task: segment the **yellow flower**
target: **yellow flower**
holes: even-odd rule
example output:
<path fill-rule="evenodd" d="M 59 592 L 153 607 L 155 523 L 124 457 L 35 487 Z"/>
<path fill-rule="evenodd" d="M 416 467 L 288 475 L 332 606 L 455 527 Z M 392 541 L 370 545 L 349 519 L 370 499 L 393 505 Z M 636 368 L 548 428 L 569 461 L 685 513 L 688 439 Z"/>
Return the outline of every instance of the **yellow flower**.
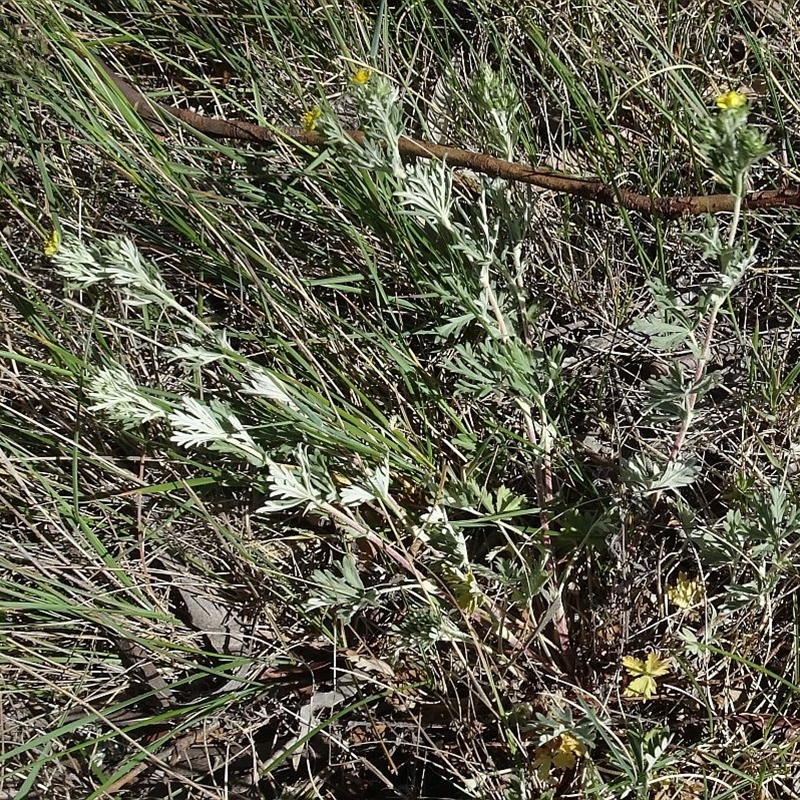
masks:
<path fill-rule="evenodd" d="M 61 243 L 61 237 L 58 230 L 54 229 L 45 243 L 43 248 L 45 256 L 52 257 L 58 250 Z"/>
<path fill-rule="evenodd" d="M 682 609 L 686 609 L 702 601 L 704 597 L 704 593 L 703 588 L 697 579 L 689 579 L 686 573 L 680 572 L 676 586 L 667 588 L 667 596 L 672 603 Z"/>
<path fill-rule="evenodd" d="M 747 99 L 745 95 L 733 90 L 716 97 L 715 101 L 718 108 L 722 110 L 735 109 L 739 108 L 745 105 Z"/>
<path fill-rule="evenodd" d="M 657 690 L 657 684 L 655 678 L 665 675 L 670 671 L 672 664 L 671 659 L 667 658 L 661 659 L 657 653 L 651 652 L 645 662 L 630 656 L 623 657 L 622 663 L 625 668 L 634 678 L 625 690 L 622 696 L 641 698 L 647 700 L 651 699 Z"/>
<path fill-rule="evenodd" d="M 351 82 L 355 85 L 362 86 L 367 83 L 370 79 L 372 74 L 371 70 L 366 68 L 362 68 L 355 72 L 351 78 Z"/>
<path fill-rule="evenodd" d="M 305 131 L 310 132 L 316 130 L 317 122 L 321 116 L 322 112 L 320 108 L 316 106 L 310 110 L 302 114 L 302 124 Z"/>
<path fill-rule="evenodd" d="M 482 597 L 482 593 L 475 577 L 471 569 L 468 569 L 465 574 L 461 570 L 455 571 L 454 577 L 457 581 L 452 590 L 457 603 L 461 609 L 469 614 L 474 613 L 478 606 Z"/>
<path fill-rule="evenodd" d="M 584 756 L 586 751 L 584 744 L 575 737 L 568 733 L 563 733 L 536 749 L 533 765 L 537 770 L 538 775 L 541 780 L 546 781 L 553 769 L 563 771 L 574 767 L 578 758 Z"/>

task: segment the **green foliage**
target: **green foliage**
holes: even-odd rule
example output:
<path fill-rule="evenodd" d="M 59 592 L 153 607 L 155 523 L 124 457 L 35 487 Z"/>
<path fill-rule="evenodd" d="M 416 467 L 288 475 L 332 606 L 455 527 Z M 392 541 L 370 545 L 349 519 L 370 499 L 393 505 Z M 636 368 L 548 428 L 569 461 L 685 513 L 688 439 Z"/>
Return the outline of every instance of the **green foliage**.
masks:
<path fill-rule="evenodd" d="M 685 462 L 672 460 L 663 465 L 642 455 L 636 455 L 622 464 L 621 471 L 621 479 L 644 496 L 658 494 L 667 490 L 676 490 L 692 484 L 698 475 L 698 465 L 692 461 Z"/>
<path fill-rule="evenodd" d="M 364 586 L 355 561 L 351 556 L 345 556 L 338 566 L 341 577 L 330 570 L 317 570 L 311 575 L 315 585 L 306 607 L 312 611 L 319 608 L 335 609 L 336 617 L 345 624 L 349 624 L 357 613 L 364 609 L 379 606 L 377 591 Z"/>
<path fill-rule="evenodd" d="M 742 176 L 746 174 L 753 164 L 768 154 L 772 148 L 767 145 L 765 133 L 748 124 L 749 106 L 745 104 L 735 108 L 723 107 L 718 113 L 700 118 L 698 126 L 697 138 L 700 150 L 708 158 L 711 168 L 733 190 L 741 186 Z"/>
<path fill-rule="evenodd" d="M 702 550 L 705 559 L 711 564 L 724 565 L 727 571 L 725 606 L 735 608 L 753 603 L 763 604 L 781 582 L 781 575 L 794 572 L 793 553 L 800 538 L 800 509 L 790 500 L 785 488 L 773 486 L 767 494 L 752 492 L 743 508 L 732 508 L 715 526 L 700 526 L 691 531 L 692 538 Z"/>
<path fill-rule="evenodd" d="M 481 64 L 469 88 L 470 108 L 482 119 L 486 134 L 486 150 L 502 158 L 513 159 L 519 135 L 519 124 L 518 117 L 522 108 L 517 89 L 509 79 L 506 69 L 494 70 L 486 64 Z"/>
<path fill-rule="evenodd" d="M 790 338 L 762 340 L 796 314 L 794 220 L 742 212 L 749 185 L 767 186 L 776 167 L 754 113 L 793 129 L 780 100 L 797 77 L 731 8 L 717 10 L 714 25 L 693 26 L 692 9 L 489 4 L 301 7 L 245 3 L 228 16 L 206 6 L 104 10 L 70 0 L 58 8 L 32 1 L 9 6 L 16 21 L 0 34 L 9 134 L 0 147 L 0 192 L 10 212 L 0 256 L 6 370 L 0 428 L 0 635 L 11 703 L 9 745 L 0 756 L 4 785 L 18 797 L 60 788 L 84 797 L 159 791 L 176 797 L 264 790 L 332 794 L 346 782 L 366 794 L 396 790 L 417 772 L 444 780 L 401 790 L 478 797 L 637 797 L 692 791 L 767 796 L 770 781 L 793 780 L 797 758 L 763 726 L 760 756 L 726 756 L 726 732 L 756 718 L 797 716 L 795 565 L 800 515 L 791 479 L 797 401 Z M 446 142 L 658 195 L 702 192 L 704 166 L 736 196 L 734 214 L 700 224 L 646 218 L 455 169 L 446 160 L 401 158 L 400 141 L 436 129 Z M 275 148 L 211 139 L 168 117 L 155 130 L 129 105 L 96 57 L 161 102 L 172 102 L 167 87 L 207 115 L 314 126 L 327 145 L 313 150 L 287 138 Z M 719 43 L 731 39 L 762 63 L 772 92 L 756 106 L 730 91 L 709 114 L 704 77 L 725 69 Z M 734 365 L 714 370 L 715 347 L 724 336 L 739 347 Z M 637 695 L 619 664 L 654 664 Z M 726 697 L 719 674 L 733 686 L 759 680 L 758 698 Z M 676 573 L 697 589 L 683 606 L 673 603 Z M 675 723 L 675 704 L 691 708 L 690 724 Z M 773 277 L 785 296 L 767 308 Z M 791 136 L 780 152 L 794 170 Z"/>

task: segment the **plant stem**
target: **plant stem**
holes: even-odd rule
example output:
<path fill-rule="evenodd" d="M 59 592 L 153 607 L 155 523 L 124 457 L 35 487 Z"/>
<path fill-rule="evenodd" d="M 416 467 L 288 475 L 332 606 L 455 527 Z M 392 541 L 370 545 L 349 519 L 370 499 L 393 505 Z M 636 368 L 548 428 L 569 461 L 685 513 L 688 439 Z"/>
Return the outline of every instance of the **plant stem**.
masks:
<path fill-rule="evenodd" d="M 693 376 L 693 383 L 696 387 L 704 376 L 710 359 L 712 343 L 717 317 L 725 296 L 721 294 L 715 296 L 709 311 L 706 327 L 706 331 Z M 686 398 L 686 407 L 683 421 L 674 443 L 668 459 L 668 463 L 675 463 L 684 444 L 693 419 L 693 413 L 699 394 L 695 391 Z M 732 219 L 728 233 L 727 245 L 730 250 L 734 245 L 741 218 L 742 205 L 744 192 L 744 175 L 739 172 L 734 186 L 735 200 Z M 657 502 L 662 492 L 658 492 L 653 499 Z"/>
<path fill-rule="evenodd" d="M 556 567 L 549 530 L 549 513 L 547 509 L 552 502 L 553 494 L 551 455 L 552 442 L 543 409 L 541 423 L 542 433 L 541 437 L 537 437 L 530 406 L 526 405 L 522 409 L 524 414 L 526 434 L 531 444 L 541 452 L 534 467 L 540 511 L 540 528 L 542 532 L 542 542 L 547 551 L 546 568 L 553 586 L 553 623 L 561 653 L 572 668 L 572 651 L 567 623 L 560 592 L 558 591 Z"/>

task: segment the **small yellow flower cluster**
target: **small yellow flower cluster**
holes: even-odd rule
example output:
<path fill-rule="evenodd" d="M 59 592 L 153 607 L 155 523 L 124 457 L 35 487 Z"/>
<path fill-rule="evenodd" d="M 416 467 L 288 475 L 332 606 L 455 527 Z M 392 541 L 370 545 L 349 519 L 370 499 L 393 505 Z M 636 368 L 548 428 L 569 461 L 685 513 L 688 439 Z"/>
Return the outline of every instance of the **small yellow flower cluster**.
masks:
<path fill-rule="evenodd" d="M 358 86 L 363 86 L 371 79 L 372 72 L 369 68 L 361 68 L 352 75 L 351 79 L 351 83 Z"/>
<path fill-rule="evenodd" d="M 475 577 L 471 569 L 464 572 L 459 569 L 455 575 L 457 582 L 452 591 L 458 607 L 469 614 L 474 613 L 480 603 L 482 593 Z"/>
<path fill-rule="evenodd" d="M 545 782 L 553 769 L 563 771 L 574 767 L 578 758 L 585 755 L 586 749 L 583 743 L 575 737 L 568 733 L 563 733 L 536 749 L 533 764 L 537 771 L 538 777 Z"/>
<path fill-rule="evenodd" d="M 717 107 L 721 110 L 727 110 L 736 109 L 744 106 L 747 101 L 747 97 L 743 94 L 733 90 L 727 91 L 727 93 L 717 96 L 715 100 Z"/>
<path fill-rule="evenodd" d="M 687 609 L 694 605 L 703 601 L 705 594 L 702 586 L 697 579 L 689 579 L 685 573 L 680 572 L 676 586 L 667 588 L 667 596 L 672 603 L 682 609 Z"/>
<path fill-rule="evenodd" d="M 302 116 L 302 124 L 305 131 L 310 132 L 315 130 L 319 119 L 321 116 L 322 112 L 320 108 L 316 106 L 310 110 L 305 112 Z"/>
<path fill-rule="evenodd" d="M 45 243 L 43 248 L 45 256 L 52 257 L 59 249 L 61 242 L 61 237 L 58 230 L 54 229 Z"/>
<path fill-rule="evenodd" d="M 656 652 L 650 652 L 645 662 L 636 658 L 628 656 L 622 658 L 622 663 L 625 668 L 634 678 L 624 691 L 623 696 L 650 700 L 656 692 L 658 687 L 655 679 L 668 673 L 671 669 L 672 663 L 670 658 L 661 658 Z"/>

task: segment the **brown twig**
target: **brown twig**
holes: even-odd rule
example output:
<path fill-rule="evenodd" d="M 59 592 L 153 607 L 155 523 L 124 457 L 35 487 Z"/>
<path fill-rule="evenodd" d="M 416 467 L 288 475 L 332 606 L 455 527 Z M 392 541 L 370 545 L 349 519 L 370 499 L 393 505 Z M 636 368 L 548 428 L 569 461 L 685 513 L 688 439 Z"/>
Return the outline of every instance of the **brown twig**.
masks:
<path fill-rule="evenodd" d="M 647 215 L 670 217 L 707 214 L 734 211 L 736 197 L 728 194 L 685 196 L 653 197 L 591 179 L 585 179 L 523 164 L 511 162 L 485 154 L 401 136 L 398 149 L 404 158 L 444 159 L 451 167 L 464 168 L 493 177 L 530 184 L 559 193 L 573 195 L 614 207 L 621 207 Z M 326 142 L 320 134 L 298 128 L 277 125 L 266 127 L 239 120 L 223 120 L 204 116 L 195 112 L 152 101 L 98 59 L 97 63 L 137 112 L 150 123 L 160 124 L 165 115 L 178 119 L 208 136 L 262 143 L 279 143 L 293 140 L 306 146 L 324 147 Z M 752 192 L 743 199 L 742 210 L 748 210 L 800 205 L 800 185 L 792 185 L 783 189 Z M 364 140 L 364 134 L 360 131 L 347 131 L 358 143 Z"/>

